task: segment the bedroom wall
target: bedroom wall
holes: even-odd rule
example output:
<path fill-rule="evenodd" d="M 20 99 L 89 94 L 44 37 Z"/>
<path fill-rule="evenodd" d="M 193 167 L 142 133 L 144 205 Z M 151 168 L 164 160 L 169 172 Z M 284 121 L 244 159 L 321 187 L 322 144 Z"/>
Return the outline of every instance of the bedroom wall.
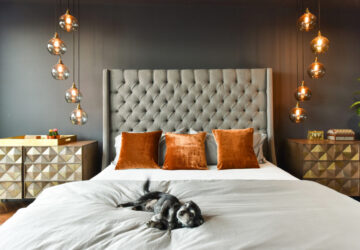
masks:
<path fill-rule="evenodd" d="M 54 31 L 54 5 L 45 1 L 19 1 L 11 2 L 1 0 L 0 8 L 0 137 L 4 137 L 25 134 L 45 134 L 48 128 L 58 127 L 63 134 L 77 134 L 80 139 L 94 139 L 102 142 L 102 68 L 236 68 L 272 67 L 274 71 L 275 97 L 275 130 L 278 153 L 280 160 L 285 157 L 282 147 L 287 137 L 305 137 L 307 129 L 351 128 L 357 130 L 358 118 L 347 108 L 353 99 L 352 93 L 360 88 L 360 84 L 356 80 L 360 75 L 359 43 L 360 33 L 357 26 L 360 20 L 358 9 L 353 6 L 322 6 L 322 32 L 331 40 L 331 47 L 327 55 L 320 58 L 328 70 L 324 79 L 316 81 L 306 79 L 313 92 L 313 99 L 304 105 L 309 114 L 309 119 L 306 123 L 299 125 L 292 124 L 288 118 L 288 110 L 295 104 L 293 94 L 296 83 L 296 30 L 295 26 L 297 15 L 296 2 L 282 1 L 227 1 L 223 3 L 219 1 L 179 1 L 171 3 L 164 1 L 155 1 L 151 3 L 144 1 L 105 1 L 93 1 L 82 4 L 80 20 L 81 24 L 81 86 L 84 97 L 83 106 L 89 116 L 89 123 L 82 127 L 71 126 L 69 115 L 74 106 L 65 103 L 63 93 L 71 84 L 71 80 L 59 82 L 52 79 L 50 70 L 56 59 L 48 54 L 45 48 Z M 313 60 L 307 45 L 315 33 L 304 35 L 306 66 Z M 66 34 L 62 37 L 68 44 L 70 51 L 64 58 L 64 62 L 71 68 L 71 35 Z M 316 10 L 316 1 L 308 1 L 311 8 Z"/>

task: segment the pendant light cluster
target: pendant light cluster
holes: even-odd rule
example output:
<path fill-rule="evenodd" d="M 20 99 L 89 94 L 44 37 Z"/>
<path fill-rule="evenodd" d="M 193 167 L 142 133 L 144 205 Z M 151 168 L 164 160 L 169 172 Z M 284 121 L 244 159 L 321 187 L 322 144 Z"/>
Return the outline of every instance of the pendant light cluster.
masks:
<path fill-rule="evenodd" d="M 318 0 L 318 26 L 319 30 L 318 32 L 318 36 L 313 39 L 310 43 L 310 50 L 314 53 L 315 57 L 314 62 L 310 64 L 307 70 L 308 75 L 313 79 L 320 79 L 325 75 L 326 71 L 324 65 L 320 62 L 318 60 L 319 55 L 324 54 L 328 50 L 329 46 L 329 40 L 325 37 L 321 35 L 320 28 L 320 0 Z M 311 99 L 312 94 L 309 88 L 305 85 L 304 74 L 304 64 L 303 33 L 302 35 L 302 63 L 303 67 L 302 72 L 303 79 L 301 82 L 300 86 L 298 86 L 295 93 L 295 97 L 297 101 L 296 107 L 291 110 L 289 116 L 290 120 L 295 123 L 301 123 L 307 119 L 307 115 L 306 110 L 300 107 L 299 102 L 307 101 Z M 316 26 L 317 17 L 310 12 L 308 8 L 306 8 L 305 12 L 298 20 L 298 30 L 307 32 L 313 30 Z M 298 66 L 297 71 L 298 73 Z M 295 47 L 298 48 L 298 46 Z"/>
<path fill-rule="evenodd" d="M 80 103 L 82 96 L 80 90 L 80 34 L 79 23 L 77 18 L 70 14 L 70 4 L 68 0 L 67 9 L 65 14 L 61 15 L 59 20 L 57 10 L 58 4 L 56 1 L 55 14 L 55 34 L 53 38 L 48 41 L 47 48 L 50 54 L 59 57 L 57 63 L 52 67 L 51 74 L 54 79 L 59 80 L 66 80 L 69 78 L 70 74 L 68 67 L 63 63 L 61 56 L 67 52 L 67 47 L 64 41 L 60 39 L 60 30 L 58 33 L 58 25 L 62 31 L 69 32 L 73 33 L 73 83 L 71 87 L 65 92 L 65 99 L 67 103 L 77 103 L 77 105 L 70 115 L 70 121 L 75 125 L 83 125 L 87 122 L 88 118 L 87 113 L 81 109 Z M 75 66 L 76 46 L 75 31 L 77 31 L 77 56 L 78 70 L 77 68 L 78 84 L 79 88 L 76 87 L 75 78 Z M 78 16 L 79 14 L 79 0 L 78 0 L 77 4 Z M 73 0 L 73 11 L 75 8 L 75 0 Z"/>

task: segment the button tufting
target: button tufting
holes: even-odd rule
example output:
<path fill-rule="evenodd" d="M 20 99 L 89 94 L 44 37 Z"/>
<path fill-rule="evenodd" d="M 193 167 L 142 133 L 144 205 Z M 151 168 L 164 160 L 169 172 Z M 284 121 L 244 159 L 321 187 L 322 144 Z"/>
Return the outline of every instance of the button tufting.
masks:
<path fill-rule="evenodd" d="M 149 70 L 149 74 L 128 74 L 124 71 L 112 85 L 111 96 L 115 104 L 112 108 L 113 119 L 111 121 L 111 126 L 118 129 L 112 130 L 114 135 L 120 131 L 152 131 L 158 129 L 169 131 L 184 127 L 188 131 L 190 127 L 210 132 L 212 128 L 244 128 L 250 125 L 257 131 L 266 129 L 266 109 L 260 108 L 266 97 L 264 90 L 264 81 L 258 82 L 248 79 L 239 78 L 238 71 L 234 71 L 229 74 L 224 71 L 217 73 L 210 79 L 210 73 L 197 75 L 193 72 L 189 75 L 181 72 L 169 75 L 166 71 L 156 72 L 157 79 L 154 79 L 154 72 Z M 253 74 L 248 69 L 246 75 Z M 231 79 L 234 72 L 237 77 Z M 126 75 L 128 79 L 120 79 Z"/>

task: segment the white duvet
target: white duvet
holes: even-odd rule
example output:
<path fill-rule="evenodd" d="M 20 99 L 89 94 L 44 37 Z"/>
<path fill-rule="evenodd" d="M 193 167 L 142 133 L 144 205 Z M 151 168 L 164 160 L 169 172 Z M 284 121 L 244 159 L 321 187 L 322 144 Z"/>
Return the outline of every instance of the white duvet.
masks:
<path fill-rule="evenodd" d="M 182 201 L 193 200 L 201 207 L 205 222 L 201 227 L 177 229 L 170 232 L 146 227 L 145 223 L 151 218 L 151 213 L 136 211 L 126 208 L 116 208 L 117 204 L 135 199 L 141 195 L 143 181 L 101 180 L 92 180 L 81 182 L 74 182 L 46 189 L 28 208 L 22 209 L 0 227 L 0 249 L 8 250 L 17 249 L 141 249 L 207 250 L 252 249 L 335 249 L 360 249 L 359 233 L 360 229 L 360 207 L 359 203 L 330 189 L 313 182 L 294 180 L 216 180 L 164 181 L 151 183 L 150 190 L 159 190 L 174 194 Z"/>
<path fill-rule="evenodd" d="M 206 250 L 231 249 L 335 249 L 360 249 L 359 235 L 360 231 L 360 203 L 321 185 L 310 181 L 300 181 L 270 163 L 262 164 L 260 169 L 220 170 L 213 167 L 209 170 L 168 171 L 162 170 L 123 170 L 115 171 L 111 165 L 90 181 L 68 183 L 45 189 L 29 207 L 20 210 L 0 227 L 0 249 L 149 249 L 172 249 L 177 250 L 202 249 Z M 152 217 L 150 213 L 115 207 L 120 203 L 136 200 L 142 193 L 142 186 L 147 176 L 152 179 L 150 190 L 164 191 L 175 195 L 182 201 L 194 200 L 202 210 L 205 223 L 199 227 L 191 229 L 184 228 L 171 231 L 162 231 L 152 228 L 147 228 L 145 224 Z"/>

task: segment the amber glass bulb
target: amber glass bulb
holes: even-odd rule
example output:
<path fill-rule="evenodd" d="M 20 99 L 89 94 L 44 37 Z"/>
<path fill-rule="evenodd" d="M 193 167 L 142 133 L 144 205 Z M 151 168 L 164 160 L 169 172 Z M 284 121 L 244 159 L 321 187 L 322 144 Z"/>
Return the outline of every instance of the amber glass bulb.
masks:
<path fill-rule="evenodd" d="M 302 81 L 301 86 L 298 87 L 295 93 L 295 98 L 299 101 L 306 101 L 311 99 L 312 94 L 309 88 L 306 86 L 305 85 L 304 81 Z"/>
<path fill-rule="evenodd" d="M 70 15 L 70 13 L 68 9 L 65 14 L 60 17 L 59 22 L 59 26 L 64 30 L 68 32 L 75 31 L 79 28 L 79 24 L 77 19 L 74 16 Z"/>
<path fill-rule="evenodd" d="M 65 44 L 59 37 L 58 33 L 56 32 L 55 31 L 54 37 L 48 41 L 47 48 L 50 54 L 55 55 L 61 55 L 65 53 L 67 49 Z"/>
<path fill-rule="evenodd" d="M 328 49 L 329 47 L 329 41 L 326 37 L 322 36 L 320 30 L 318 33 L 318 36 L 313 39 L 310 44 L 312 52 L 316 54 L 321 54 L 325 53 Z"/>
<path fill-rule="evenodd" d="M 67 90 L 65 94 L 65 99 L 67 103 L 79 103 L 81 101 L 82 97 L 82 96 L 78 88 L 77 89 L 75 83 L 73 83 L 72 87 Z"/>
<path fill-rule="evenodd" d="M 304 122 L 307 118 L 307 114 L 304 108 L 299 107 L 299 103 L 297 101 L 296 107 L 292 109 L 291 110 L 289 116 L 290 120 L 295 123 L 299 123 Z"/>
<path fill-rule="evenodd" d="M 53 66 L 51 73 L 54 79 L 59 80 L 66 80 L 69 76 L 70 74 L 68 69 L 63 63 L 61 59 L 62 58 L 60 58 L 57 63 L 57 64 Z"/>
<path fill-rule="evenodd" d="M 324 76 L 326 71 L 324 65 L 322 63 L 318 62 L 317 57 L 316 57 L 314 62 L 308 67 L 308 71 L 307 71 L 310 77 L 314 79 L 318 79 L 323 77 Z"/>
<path fill-rule="evenodd" d="M 71 119 L 72 124 L 77 125 L 82 125 L 86 124 L 86 123 L 88 119 L 87 113 L 81 109 L 80 102 L 77 106 L 77 108 L 73 110 L 70 116 L 70 121 Z"/>
<path fill-rule="evenodd" d="M 305 12 L 298 20 L 298 26 L 301 32 L 302 31 L 308 31 L 314 28 L 316 24 L 316 16 L 311 13 L 308 8 L 307 8 Z"/>

